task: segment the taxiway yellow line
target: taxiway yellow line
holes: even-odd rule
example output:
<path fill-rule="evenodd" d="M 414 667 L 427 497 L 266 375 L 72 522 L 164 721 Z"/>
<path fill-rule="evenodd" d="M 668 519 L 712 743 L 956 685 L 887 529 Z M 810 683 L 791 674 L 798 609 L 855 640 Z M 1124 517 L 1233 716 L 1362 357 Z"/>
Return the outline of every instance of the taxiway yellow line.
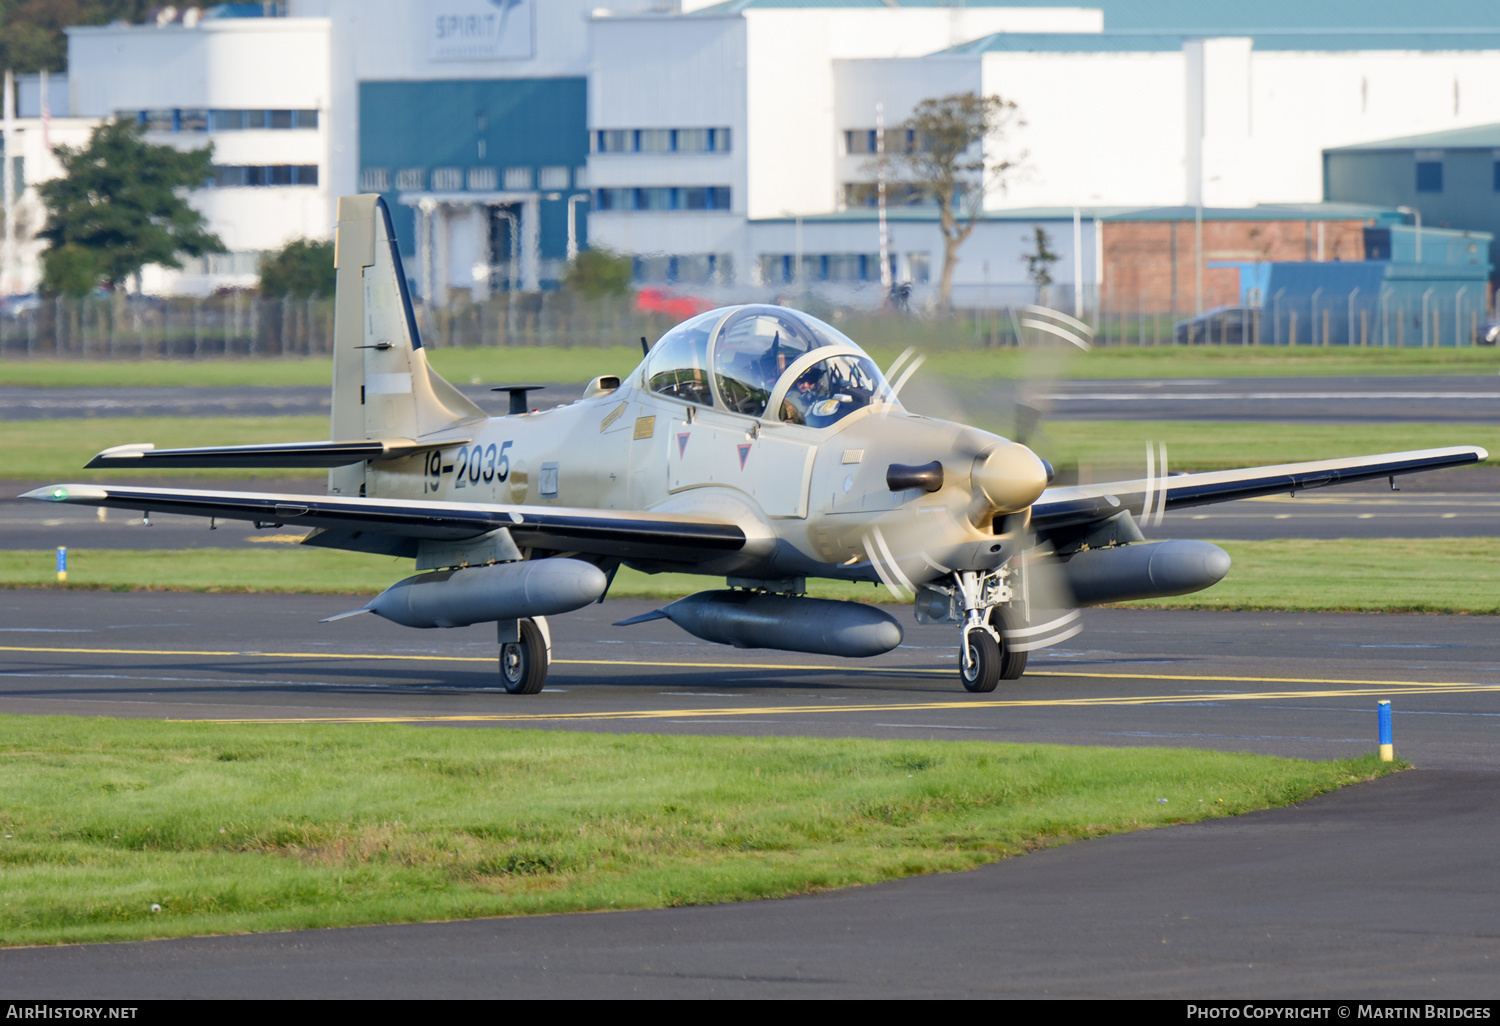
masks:
<path fill-rule="evenodd" d="M 564 713 L 463 714 L 435 716 L 252 718 L 215 719 L 207 722 L 257 724 L 502 723 L 723 718 L 746 716 L 876 712 L 881 713 L 981 709 L 1211 703 L 1225 701 L 1254 701 L 1373 696 L 1400 693 L 1400 687 L 1191 696 L 1173 695 L 1063 699 L 942 701 L 938 702 L 800 706 L 765 706 L 698 709 L 642 710 L 615 710 Z M 1467 693 L 1500 691 L 1500 685 L 1451 685 L 1423 693 Z"/>
<path fill-rule="evenodd" d="M 495 657 L 455 656 L 425 654 L 340 653 L 336 652 L 282 652 L 239 650 L 170 650 L 17 646 L 0 646 L 0 652 L 51 654 L 98 654 L 152 656 L 211 656 L 276 659 L 369 660 L 426 662 L 493 663 Z M 1265 684 L 1289 684 L 1342 687 L 1439 689 L 1500 687 L 1472 682 L 1386 681 L 1382 680 L 1181 674 L 1108 673 L 1062 670 L 1030 671 L 1027 677 L 1053 677 L 1090 679 Z M 917 675 L 953 675 L 955 668 L 887 667 L 805 664 L 680 662 L 633 660 L 555 659 L 553 665 L 621 666 L 676 669 L 725 669 L 850 672 Z M 1190 697 L 1175 696 L 1162 700 L 1185 701 Z M 1227 694 L 1208 697 L 1228 699 L 1238 696 Z"/>

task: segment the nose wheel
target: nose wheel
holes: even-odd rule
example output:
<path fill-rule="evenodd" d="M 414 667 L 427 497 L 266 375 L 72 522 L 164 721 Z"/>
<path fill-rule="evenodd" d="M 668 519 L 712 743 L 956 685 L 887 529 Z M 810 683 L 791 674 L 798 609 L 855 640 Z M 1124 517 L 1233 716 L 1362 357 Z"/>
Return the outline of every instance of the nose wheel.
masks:
<path fill-rule="evenodd" d="M 983 627 L 970 628 L 965 634 L 964 649 L 960 661 L 960 678 L 966 690 L 972 693 L 988 693 L 993 691 L 1001 680 L 1016 680 L 1024 674 L 1028 659 L 1028 652 L 1015 650 L 1004 639 L 1001 613 L 996 609 L 990 614 L 990 622 L 1000 636 L 999 640 Z"/>
<path fill-rule="evenodd" d="M 960 676 L 965 689 L 972 693 L 987 693 L 993 691 L 1001 678 L 1002 653 L 999 642 L 981 627 L 968 630 L 964 642 L 964 650 L 961 654 L 960 667 Z"/>
<path fill-rule="evenodd" d="M 507 692 L 513 694 L 536 694 L 541 691 L 546 679 L 549 659 L 548 646 L 541 630 L 532 619 L 526 618 L 518 621 L 518 641 L 501 643 L 499 658 L 500 681 Z"/>

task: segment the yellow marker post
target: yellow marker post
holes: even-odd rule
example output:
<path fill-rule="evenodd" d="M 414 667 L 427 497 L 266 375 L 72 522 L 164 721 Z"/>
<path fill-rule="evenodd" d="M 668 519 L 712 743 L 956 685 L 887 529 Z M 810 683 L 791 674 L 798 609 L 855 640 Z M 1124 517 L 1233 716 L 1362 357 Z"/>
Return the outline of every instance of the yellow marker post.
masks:
<path fill-rule="evenodd" d="M 1378 724 L 1380 757 L 1382 761 L 1389 762 L 1394 760 L 1391 712 L 1391 704 L 1389 700 L 1379 700 L 1378 705 Z"/>
<path fill-rule="evenodd" d="M 58 582 L 65 582 L 67 578 L 67 549 L 64 547 L 58 547 L 56 551 L 56 574 Z"/>

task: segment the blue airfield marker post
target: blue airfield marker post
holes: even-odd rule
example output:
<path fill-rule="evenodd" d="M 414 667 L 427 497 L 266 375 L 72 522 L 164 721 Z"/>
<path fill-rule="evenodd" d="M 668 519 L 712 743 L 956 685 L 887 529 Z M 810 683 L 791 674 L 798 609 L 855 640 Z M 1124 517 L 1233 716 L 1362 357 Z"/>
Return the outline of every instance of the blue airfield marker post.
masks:
<path fill-rule="evenodd" d="M 1390 700 L 1380 700 L 1378 704 L 1378 724 L 1380 755 L 1382 761 L 1390 762 L 1394 760 L 1393 747 L 1391 705 Z"/>
<path fill-rule="evenodd" d="M 66 547 L 58 547 L 56 551 L 56 573 L 58 582 L 65 582 L 67 578 L 67 551 Z"/>

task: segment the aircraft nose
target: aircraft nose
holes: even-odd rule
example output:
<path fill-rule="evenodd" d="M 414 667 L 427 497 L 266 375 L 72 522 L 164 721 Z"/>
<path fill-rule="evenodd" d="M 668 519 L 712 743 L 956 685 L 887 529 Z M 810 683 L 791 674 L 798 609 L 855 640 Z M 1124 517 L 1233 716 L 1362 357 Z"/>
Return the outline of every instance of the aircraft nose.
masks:
<path fill-rule="evenodd" d="M 1015 443 L 1003 443 L 976 457 L 972 471 L 972 479 L 977 490 L 982 493 L 997 513 L 1018 512 L 1027 508 L 1040 497 L 1048 482 L 1048 468 L 1028 447 Z"/>

